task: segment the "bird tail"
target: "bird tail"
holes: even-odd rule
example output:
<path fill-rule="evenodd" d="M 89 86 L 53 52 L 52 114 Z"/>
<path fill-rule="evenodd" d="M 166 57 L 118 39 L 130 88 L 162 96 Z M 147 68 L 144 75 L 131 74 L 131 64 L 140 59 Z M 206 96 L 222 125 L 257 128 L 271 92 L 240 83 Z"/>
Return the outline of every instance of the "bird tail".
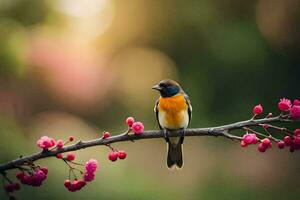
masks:
<path fill-rule="evenodd" d="M 169 142 L 167 144 L 168 148 L 167 161 L 167 167 L 172 170 L 175 168 L 177 169 L 181 169 L 183 166 L 183 158 L 182 147 L 182 143 L 180 142 L 176 143 L 178 144 L 173 144 Z"/>

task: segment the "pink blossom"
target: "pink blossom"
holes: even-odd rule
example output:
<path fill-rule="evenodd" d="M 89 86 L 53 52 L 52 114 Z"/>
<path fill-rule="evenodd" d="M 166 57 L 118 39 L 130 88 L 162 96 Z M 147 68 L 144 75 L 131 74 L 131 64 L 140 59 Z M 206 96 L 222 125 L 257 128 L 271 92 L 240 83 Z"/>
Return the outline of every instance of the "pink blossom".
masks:
<path fill-rule="evenodd" d="M 44 180 L 45 181 L 47 178 L 47 174 L 45 173 L 45 169 L 47 168 L 41 168 L 41 169 L 34 171 L 33 174 L 29 175 L 23 174 L 19 174 L 18 179 L 20 179 L 21 183 L 28 185 L 30 185 L 36 187 L 41 186 Z"/>
<path fill-rule="evenodd" d="M 123 150 L 119 150 L 121 151 L 118 151 L 118 158 L 121 159 L 125 159 L 127 157 L 127 153 Z"/>
<path fill-rule="evenodd" d="M 43 174 L 46 174 L 47 176 L 48 172 L 48 168 L 46 167 L 42 167 L 39 169 L 45 173 Z"/>
<path fill-rule="evenodd" d="M 257 115 L 262 114 L 263 110 L 263 108 L 261 104 L 254 106 L 253 110 L 253 114 Z"/>
<path fill-rule="evenodd" d="M 63 157 L 62 153 L 58 153 L 56 156 L 57 158 L 62 159 Z"/>
<path fill-rule="evenodd" d="M 37 145 L 41 148 L 47 150 L 49 148 L 54 146 L 55 145 L 55 141 L 54 139 L 47 136 L 43 136 L 37 141 Z"/>
<path fill-rule="evenodd" d="M 240 145 L 242 147 L 247 147 L 247 142 L 246 144 L 244 140 L 241 140 Z"/>
<path fill-rule="evenodd" d="M 84 173 L 83 177 L 84 179 L 84 181 L 89 182 L 93 181 L 95 177 L 95 174 L 93 173 L 86 173 L 88 172 Z"/>
<path fill-rule="evenodd" d="M 300 117 L 300 106 L 298 105 L 294 105 L 290 110 L 290 114 L 292 119 L 299 119 Z"/>
<path fill-rule="evenodd" d="M 71 186 L 71 182 L 68 178 L 66 181 L 65 179 L 64 186 L 67 188 Z"/>
<path fill-rule="evenodd" d="M 298 128 L 294 130 L 294 135 L 296 136 L 300 136 L 300 128 Z"/>
<path fill-rule="evenodd" d="M 267 148 L 266 147 L 262 145 L 262 144 L 261 142 L 258 146 L 258 151 L 262 153 L 266 151 Z"/>
<path fill-rule="evenodd" d="M 132 126 L 135 121 L 133 117 L 128 117 L 126 120 L 126 124 L 130 127 L 132 127 Z"/>
<path fill-rule="evenodd" d="M 61 148 L 65 145 L 64 144 L 63 140 L 59 139 L 58 141 L 57 139 L 56 146 L 57 148 Z"/>
<path fill-rule="evenodd" d="M 253 136 L 249 134 L 245 134 L 243 137 L 243 141 L 247 144 L 252 144 L 253 138 Z"/>
<path fill-rule="evenodd" d="M 70 151 L 67 155 L 66 159 L 69 161 L 71 161 L 75 160 L 75 154 L 71 152 Z"/>
<path fill-rule="evenodd" d="M 279 149 L 283 149 L 285 146 L 285 142 L 284 141 L 281 141 L 277 142 L 277 145 Z"/>
<path fill-rule="evenodd" d="M 292 143 L 292 138 L 289 136 L 285 136 L 283 140 L 286 146 L 290 146 Z"/>
<path fill-rule="evenodd" d="M 250 134 L 248 133 L 244 135 L 242 141 L 245 143 L 241 143 L 242 146 L 251 144 L 256 144 L 258 140 L 258 139 L 256 135 L 257 134 L 252 133 Z"/>
<path fill-rule="evenodd" d="M 108 132 L 103 132 L 103 139 L 106 139 L 110 137 L 110 133 Z"/>
<path fill-rule="evenodd" d="M 270 139 L 268 138 L 264 138 L 261 142 L 262 145 L 267 149 L 267 148 L 271 148 L 272 145 Z"/>
<path fill-rule="evenodd" d="M 108 158 L 109 160 L 113 162 L 117 160 L 118 158 L 118 153 L 119 152 L 113 151 L 109 153 Z"/>
<path fill-rule="evenodd" d="M 286 111 L 290 110 L 292 105 L 290 100 L 285 98 L 280 99 L 280 102 L 278 103 L 278 107 L 282 112 L 286 112 Z"/>
<path fill-rule="evenodd" d="M 45 171 L 39 170 L 37 171 L 36 171 L 34 175 L 36 180 L 41 181 L 41 182 L 45 180 L 47 177 L 47 175 L 43 172 Z"/>
<path fill-rule="evenodd" d="M 85 167 L 87 172 L 88 173 L 90 174 L 95 173 L 95 170 L 96 172 L 98 166 L 98 162 L 94 159 L 90 159 L 87 163 L 86 161 Z"/>
<path fill-rule="evenodd" d="M 300 105 L 300 101 L 297 99 L 296 98 L 293 102 L 294 105 L 298 105 L 299 106 Z"/>
<path fill-rule="evenodd" d="M 82 188 L 86 185 L 86 182 L 83 180 L 79 180 L 75 179 L 72 183 L 68 178 L 66 181 L 65 179 L 64 185 L 70 192 L 74 192 L 80 190 Z"/>
<path fill-rule="evenodd" d="M 144 129 L 144 127 L 143 123 L 139 122 L 134 122 L 132 125 L 132 129 L 134 133 L 138 135 L 143 133 Z"/>

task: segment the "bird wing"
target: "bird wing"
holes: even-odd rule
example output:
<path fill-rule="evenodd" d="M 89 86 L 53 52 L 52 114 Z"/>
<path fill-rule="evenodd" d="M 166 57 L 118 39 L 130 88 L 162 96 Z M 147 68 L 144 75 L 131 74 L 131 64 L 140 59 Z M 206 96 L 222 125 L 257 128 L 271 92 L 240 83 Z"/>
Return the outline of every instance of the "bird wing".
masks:
<path fill-rule="evenodd" d="M 189 124 L 191 122 L 192 118 L 192 109 L 191 102 L 188 95 L 185 94 L 184 97 L 186 102 L 188 106 L 188 110 L 189 120 Z"/>
<path fill-rule="evenodd" d="M 162 126 L 160 124 L 158 115 L 159 115 L 158 105 L 159 103 L 159 99 L 158 99 L 155 104 L 154 111 L 156 114 L 156 118 L 160 129 L 163 130 Z"/>

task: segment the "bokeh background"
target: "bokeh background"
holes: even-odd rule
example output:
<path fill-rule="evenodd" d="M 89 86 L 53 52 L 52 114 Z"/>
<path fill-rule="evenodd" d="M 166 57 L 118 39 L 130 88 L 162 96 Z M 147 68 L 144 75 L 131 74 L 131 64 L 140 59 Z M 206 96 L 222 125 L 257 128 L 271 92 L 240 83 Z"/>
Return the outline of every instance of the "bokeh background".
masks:
<path fill-rule="evenodd" d="M 276 106 L 280 97 L 299 98 L 300 70 L 300 0 L 294 0 L 160 0 L 11 0 L 0 0 L 0 162 L 39 151 L 34 142 L 43 135 L 66 139 L 71 135 L 83 140 L 99 137 L 105 129 L 116 135 L 125 130 L 124 119 L 128 116 L 133 116 L 145 124 L 146 129 L 157 129 L 153 106 L 158 94 L 151 90 L 152 85 L 164 78 L 171 78 L 179 81 L 191 98 L 194 110 L 191 127 L 205 127 L 219 125 L 250 118 L 252 106 L 259 103 L 263 104 L 266 112 L 278 113 Z M 107 160 L 108 148 L 94 147 L 77 152 L 78 161 L 82 162 L 95 157 L 101 165 L 96 181 L 77 193 L 70 193 L 62 186 L 68 175 L 67 166 L 53 157 L 37 163 L 49 167 L 49 178 L 41 188 L 23 187 L 17 195 L 20 199 L 124 199 L 132 200 L 175 199 L 191 200 L 196 199 L 241 199 L 298 199 L 300 195 L 300 154 L 273 149 L 264 154 L 258 153 L 254 146 L 243 150 L 238 143 L 221 138 L 194 137 L 185 139 L 185 166 L 183 170 L 172 172 L 167 170 L 165 164 L 165 144 L 163 139 L 145 140 L 134 143 L 118 143 L 115 147 L 128 151 L 128 159 L 114 163 Z M 0 199 L 5 199 L 5 194 L 1 189 Z"/>

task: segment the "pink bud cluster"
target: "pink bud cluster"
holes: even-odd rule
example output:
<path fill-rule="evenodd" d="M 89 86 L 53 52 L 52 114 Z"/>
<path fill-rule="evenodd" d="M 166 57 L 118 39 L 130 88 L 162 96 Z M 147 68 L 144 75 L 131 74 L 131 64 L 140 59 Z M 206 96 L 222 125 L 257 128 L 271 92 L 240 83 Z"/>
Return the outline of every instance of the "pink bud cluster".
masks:
<path fill-rule="evenodd" d="M 290 136 L 288 135 L 283 138 L 283 140 L 279 140 L 272 138 L 272 136 L 269 137 L 271 138 L 265 138 L 260 140 L 254 133 L 246 133 L 243 137 L 240 143 L 241 147 L 246 147 L 251 144 L 257 144 L 259 141 L 258 150 L 260 152 L 264 152 L 268 149 L 272 147 L 272 144 L 271 139 L 275 140 L 278 148 L 281 149 L 286 148 L 284 147 L 289 147 L 290 151 L 293 152 L 300 149 L 300 128 L 294 130 L 294 135 Z"/>
<path fill-rule="evenodd" d="M 253 109 L 253 114 L 255 115 L 259 115 L 263 113 L 263 108 L 261 104 L 254 106 Z"/>
<path fill-rule="evenodd" d="M 272 144 L 269 138 L 263 138 L 265 139 L 261 140 L 261 142 L 258 146 L 258 151 L 263 152 L 265 152 L 267 149 L 272 147 Z"/>
<path fill-rule="evenodd" d="M 103 132 L 103 137 L 102 135 L 103 139 L 106 139 L 110 137 L 112 135 L 108 132 Z"/>
<path fill-rule="evenodd" d="M 123 160 L 124 159 L 127 157 L 127 153 L 123 150 L 119 151 L 113 151 L 109 153 L 108 158 L 109 160 L 113 162 L 117 160 L 118 158 Z"/>
<path fill-rule="evenodd" d="M 65 180 L 64 186 L 70 191 L 73 192 L 77 191 L 81 189 L 89 182 L 93 181 L 95 177 L 95 173 L 98 167 L 98 163 L 95 159 L 91 159 L 85 163 L 85 172 L 81 175 L 83 175 L 83 179 L 81 180 L 75 179 L 72 181 L 68 180 L 70 179 Z"/>
<path fill-rule="evenodd" d="M 251 144 L 255 144 L 259 143 L 258 148 L 258 152 L 264 152 L 268 149 L 272 147 L 272 143 L 271 140 L 275 141 L 279 149 L 282 149 L 287 146 L 289 147 L 291 152 L 300 149 L 300 129 L 295 129 L 294 134 L 290 134 L 292 132 L 285 128 L 276 127 L 269 124 L 258 124 L 263 128 L 267 135 L 262 134 L 258 132 L 252 130 L 246 127 L 246 129 L 256 133 L 246 133 L 242 138 L 240 143 L 241 147 L 246 147 Z M 294 119 L 300 119 L 300 101 L 297 99 L 294 100 L 293 103 L 288 98 L 282 98 L 278 103 L 278 109 L 283 113 L 279 116 Z M 271 134 L 267 129 L 271 128 L 278 130 L 284 133 L 285 135 L 283 139 L 274 138 Z M 263 106 L 260 104 L 253 107 L 252 112 L 253 110 L 254 117 L 263 113 Z M 266 117 L 267 118 L 273 117 L 273 113 L 269 113 Z M 264 137 L 263 139 L 259 139 L 256 135 L 258 134 Z"/>
<path fill-rule="evenodd" d="M 86 161 L 85 167 L 86 171 L 84 174 L 84 179 L 86 182 L 90 182 L 94 180 L 96 169 L 97 171 L 98 166 L 98 162 L 94 159 L 90 159 L 87 163 Z"/>
<path fill-rule="evenodd" d="M 283 140 L 283 141 L 285 145 L 285 146 L 289 147 L 290 152 L 294 152 L 295 150 L 299 150 L 300 148 L 300 130 L 299 128 L 294 130 L 294 135 L 292 136 L 285 136 Z"/>
<path fill-rule="evenodd" d="M 74 161 L 76 157 L 74 153 L 70 152 L 68 153 L 66 153 L 68 154 L 64 157 L 62 153 L 57 154 L 56 157 L 60 159 L 64 159 L 68 161 Z"/>
<path fill-rule="evenodd" d="M 20 190 L 21 187 L 19 183 L 10 183 L 4 186 L 4 190 L 9 193 L 11 193 L 15 191 Z"/>
<path fill-rule="evenodd" d="M 43 182 L 47 179 L 48 169 L 46 167 L 42 167 L 44 168 L 40 168 L 33 171 L 35 172 L 28 174 L 30 173 L 26 174 L 25 172 L 17 172 L 16 176 L 20 181 L 23 184 L 32 186 L 37 187 L 41 186 Z"/>
<path fill-rule="evenodd" d="M 144 126 L 142 122 L 135 122 L 134 118 L 133 117 L 129 117 L 126 119 L 126 123 L 130 129 L 135 133 L 133 134 L 139 135 L 143 133 L 144 131 Z"/>
<path fill-rule="evenodd" d="M 71 192 L 75 192 L 83 188 L 86 184 L 86 182 L 82 180 L 79 180 L 75 179 L 72 183 L 68 178 L 66 181 L 65 179 L 64 186 Z"/>
<path fill-rule="evenodd" d="M 62 139 L 58 139 L 56 142 L 53 138 L 46 136 L 42 136 L 37 142 L 37 146 L 44 150 L 48 150 L 50 148 L 55 146 L 58 149 L 62 148 L 67 142 L 65 143 Z M 70 142 L 74 140 L 74 136 L 70 136 L 68 142 Z"/>
<path fill-rule="evenodd" d="M 47 136 L 42 136 L 37 142 L 38 147 L 43 148 L 41 149 L 48 150 L 51 146 L 52 148 L 55 144 L 55 140 L 54 139 Z"/>
<path fill-rule="evenodd" d="M 281 98 L 278 104 L 278 107 L 281 112 L 289 112 L 291 118 L 294 119 L 300 119 L 300 101 L 297 99 L 294 100 L 292 105 L 291 100 L 290 100 L 286 98 Z M 260 104 L 253 107 L 253 113 L 255 116 L 263 113 L 263 108 L 261 104 Z"/>
<path fill-rule="evenodd" d="M 241 141 L 240 145 L 242 146 L 240 147 L 247 147 L 249 145 L 253 144 L 257 144 L 257 143 L 259 140 L 259 138 L 257 138 L 256 134 L 252 133 L 248 133 L 244 135 L 242 140 Z"/>
<path fill-rule="evenodd" d="M 283 112 L 288 112 L 289 110 L 289 113 L 292 119 L 300 119 L 300 101 L 297 99 L 294 100 L 293 103 L 293 105 L 290 100 L 286 98 L 282 98 L 278 104 L 278 108 Z"/>

